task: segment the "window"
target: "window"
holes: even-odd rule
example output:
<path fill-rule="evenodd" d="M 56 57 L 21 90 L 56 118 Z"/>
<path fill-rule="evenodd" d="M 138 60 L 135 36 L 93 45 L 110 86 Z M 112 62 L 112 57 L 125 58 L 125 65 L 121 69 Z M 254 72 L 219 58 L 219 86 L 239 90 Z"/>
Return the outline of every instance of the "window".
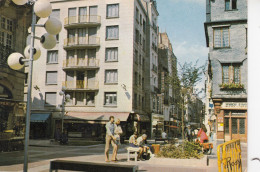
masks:
<path fill-rule="evenodd" d="M 95 93 L 93 92 L 86 92 L 86 105 L 90 105 L 90 106 L 95 104 Z"/>
<path fill-rule="evenodd" d="M 55 105 L 56 103 L 56 92 L 46 92 L 45 95 L 45 104 L 48 105 Z"/>
<path fill-rule="evenodd" d="M 105 59 L 107 62 L 112 61 L 118 61 L 118 48 L 116 47 L 112 47 L 114 48 L 106 48 L 106 59 Z"/>
<path fill-rule="evenodd" d="M 118 74 L 117 70 L 105 70 L 105 83 L 117 83 L 118 81 Z"/>
<path fill-rule="evenodd" d="M 76 105 L 84 105 L 84 92 L 76 92 Z"/>
<path fill-rule="evenodd" d="M 139 41 L 139 30 L 137 28 L 135 31 L 135 41 L 138 45 Z"/>
<path fill-rule="evenodd" d="M 13 28 L 13 22 L 12 21 L 7 19 L 6 27 L 7 25 L 6 29 L 11 32 L 12 32 Z"/>
<path fill-rule="evenodd" d="M 117 105 L 117 93 L 115 92 L 106 92 L 105 95 L 105 100 L 104 104 L 107 105 Z"/>
<path fill-rule="evenodd" d="M 68 21 L 69 25 L 71 23 L 76 23 L 76 8 L 70 8 L 68 9 L 68 13 L 69 19 L 68 17 L 69 20 Z"/>
<path fill-rule="evenodd" d="M 134 77 L 135 81 L 135 85 L 138 85 L 138 76 L 137 72 L 135 72 Z"/>
<path fill-rule="evenodd" d="M 13 28 L 13 21 L 6 18 L 2 16 L 0 17 L 1 21 L 0 19 L 1 24 L 0 31 L 0 44 L 1 44 L 7 47 L 8 48 L 12 48 L 13 40 L 13 33 L 12 33 L 14 29 Z"/>
<path fill-rule="evenodd" d="M 139 22 L 139 10 L 136 6 L 136 21 Z"/>
<path fill-rule="evenodd" d="M 137 100 L 138 102 L 137 98 L 137 94 L 135 92 L 134 97 L 134 108 L 137 108 L 137 103 L 138 105 Z"/>
<path fill-rule="evenodd" d="M 25 80 L 24 84 L 27 85 L 28 83 L 28 73 L 25 73 Z"/>
<path fill-rule="evenodd" d="M 56 50 L 54 51 L 48 51 L 47 54 L 47 64 L 59 63 L 58 62 L 58 51 Z"/>
<path fill-rule="evenodd" d="M 139 80 L 138 78 L 139 84 L 140 86 L 141 84 L 141 75 L 139 73 Z"/>
<path fill-rule="evenodd" d="M 119 26 L 107 26 L 106 29 L 106 38 L 107 40 L 114 39 L 119 39 Z"/>
<path fill-rule="evenodd" d="M 225 0 L 225 10 L 233 10 L 237 9 L 237 0 Z"/>
<path fill-rule="evenodd" d="M 138 51 L 136 49 L 134 55 L 134 60 L 137 65 L 138 63 Z"/>
<path fill-rule="evenodd" d="M 240 65 L 238 64 L 223 64 L 222 67 L 222 82 L 223 84 L 227 84 L 231 83 L 240 84 L 241 80 L 240 75 Z"/>
<path fill-rule="evenodd" d="M 145 34 L 146 30 L 146 23 L 144 19 L 143 21 L 143 31 Z"/>
<path fill-rule="evenodd" d="M 142 88 L 144 91 L 144 78 L 142 78 Z"/>
<path fill-rule="evenodd" d="M 47 71 L 46 74 L 46 84 L 57 84 L 57 71 Z"/>
<path fill-rule="evenodd" d="M 146 47 L 145 43 L 145 39 L 143 39 L 143 51 L 145 51 L 145 45 Z"/>
<path fill-rule="evenodd" d="M 119 4 L 110 4 L 108 5 L 107 6 L 107 18 L 119 17 Z"/>
<path fill-rule="evenodd" d="M 230 46 L 229 39 L 229 29 L 228 27 L 224 27 L 222 28 L 214 28 L 214 48 L 230 47 L 228 46 Z"/>
<path fill-rule="evenodd" d="M 79 22 L 87 22 L 87 7 L 80 7 L 79 10 Z"/>

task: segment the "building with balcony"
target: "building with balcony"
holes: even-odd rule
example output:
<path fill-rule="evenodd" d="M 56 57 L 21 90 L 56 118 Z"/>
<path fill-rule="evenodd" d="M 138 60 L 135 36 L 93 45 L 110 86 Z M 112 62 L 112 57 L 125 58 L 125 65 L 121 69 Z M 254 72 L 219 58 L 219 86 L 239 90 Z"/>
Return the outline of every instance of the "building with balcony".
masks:
<path fill-rule="evenodd" d="M 208 70 L 211 90 L 210 95 L 214 105 L 214 114 L 216 117 L 216 129 L 217 139 L 222 139 L 226 141 L 239 138 L 242 142 L 247 140 L 247 62 L 247 0 L 234 0 L 216 1 L 206 0 L 206 21 L 204 24 L 205 28 L 206 44 L 209 49 L 209 66 Z"/>
<path fill-rule="evenodd" d="M 63 26 L 62 30 L 57 37 L 57 46 L 51 50 L 46 50 L 42 49 L 42 57 L 34 62 L 33 81 L 34 88 L 32 92 L 33 98 L 32 111 L 32 115 L 50 116 L 51 121 L 49 125 L 50 129 L 46 128 L 43 132 L 47 133 L 47 137 L 53 137 L 55 132 L 59 131 L 63 119 L 65 129 L 71 137 L 81 137 L 102 138 L 105 133 L 105 123 L 108 121 L 110 114 L 120 119 L 125 136 L 131 135 L 136 130 L 140 133 L 145 133 L 150 134 L 150 120 L 151 108 L 150 99 L 151 93 L 150 80 L 150 76 L 153 76 L 153 88 L 156 88 L 152 95 L 156 97 L 158 89 L 157 80 L 157 70 L 158 60 L 156 47 L 152 49 L 153 43 L 157 44 L 157 32 L 153 24 L 157 24 L 156 20 L 158 15 L 153 1 L 147 2 L 140 0 L 132 0 L 128 1 L 116 0 L 106 0 L 78 1 L 67 1 L 51 0 L 53 10 L 50 17 L 56 17 L 62 21 Z M 61 90 L 70 95 L 70 101 L 65 103 L 65 111 L 64 118 L 61 110 L 62 98 L 59 94 Z M 44 32 L 41 28 L 37 28 L 37 36 L 39 36 Z M 44 23 L 46 19 L 42 19 L 37 23 Z M 155 58 L 153 62 L 154 68 L 151 62 L 151 57 Z M 36 126 L 33 126 L 32 130 L 37 131 Z M 25 96 L 27 91 L 25 87 Z"/>
<path fill-rule="evenodd" d="M 0 69 L 0 146 L 0 151 L 7 151 L 18 150 L 23 149 L 23 145 L 25 124 L 25 115 L 26 105 L 24 101 L 24 96 L 23 92 L 24 86 L 24 81 L 26 77 L 24 73 L 24 69 L 18 70 L 20 71 L 12 70 L 7 64 L 7 58 L 11 53 L 16 52 L 23 53 L 24 49 L 26 45 L 26 37 L 27 27 L 29 27 L 31 22 L 31 9 L 25 6 L 21 7 L 16 5 L 10 0 L 5 0 L 0 2 Z"/>

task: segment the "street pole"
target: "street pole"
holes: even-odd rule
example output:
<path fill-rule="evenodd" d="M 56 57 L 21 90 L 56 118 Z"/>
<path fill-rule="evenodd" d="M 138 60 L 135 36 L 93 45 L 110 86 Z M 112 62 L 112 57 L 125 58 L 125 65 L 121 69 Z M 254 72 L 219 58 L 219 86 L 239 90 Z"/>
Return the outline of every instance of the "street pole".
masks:
<path fill-rule="evenodd" d="M 30 123 L 31 105 L 31 94 L 32 80 L 33 62 L 34 46 L 35 28 L 36 20 L 36 16 L 33 9 L 32 16 L 31 33 L 31 38 L 30 53 L 29 64 L 28 81 L 27 98 L 26 115 L 26 123 L 25 136 L 24 153 L 24 167 L 23 171 L 26 172 L 27 172 L 28 168 L 28 149 L 29 141 Z"/>
<path fill-rule="evenodd" d="M 64 124 L 64 120 L 65 106 L 64 108 L 65 104 L 64 106 L 65 102 L 65 94 L 63 91 L 62 105 L 62 117 L 61 126 L 62 124 L 61 128 L 62 126 L 61 131 L 63 134 L 63 130 L 64 126 L 63 128 Z"/>

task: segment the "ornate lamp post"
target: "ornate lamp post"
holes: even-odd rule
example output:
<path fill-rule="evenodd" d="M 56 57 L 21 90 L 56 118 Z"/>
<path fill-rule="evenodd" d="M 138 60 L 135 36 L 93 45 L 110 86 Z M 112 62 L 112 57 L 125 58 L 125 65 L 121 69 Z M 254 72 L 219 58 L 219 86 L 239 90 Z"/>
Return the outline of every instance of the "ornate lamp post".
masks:
<path fill-rule="evenodd" d="M 31 33 L 31 42 L 29 46 L 25 48 L 24 52 L 24 56 L 17 52 L 11 54 L 8 58 L 7 62 L 10 68 L 15 70 L 19 70 L 23 68 L 25 62 L 29 62 L 28 83 L 27 103 L 26 116 L 26 128 L 25 133 L 24 156 L 24 172 L 27 172 L 28 168 L 28 152 L 29 136 L 30 124 L 31 102 L 31 96 L 32 78 L 33 64 L 33 60 L 37 60 L 41 54 L 39 47 L 34 47 L 34 42 L 35 38 L 40 40 L 41 45 L 46 49 L 50 49 L 54 48 L 56 44 L 56 40 L 55 35 L 61 31 L 62 25 L 60 21 L 54 18 L 49 18 L 44 25 L 40 25 L 36 24 L 36 16 L 43 18 L 49 17 L 52 11 L 51 3 L 47 0 L 13 0 L 14 4 L 21 5 L 28 4 L 33 6 L 32 14 Z M 48 33 L 46 33 L 39 38 L 35 36 L 35 26 L 44 27 Z"/>

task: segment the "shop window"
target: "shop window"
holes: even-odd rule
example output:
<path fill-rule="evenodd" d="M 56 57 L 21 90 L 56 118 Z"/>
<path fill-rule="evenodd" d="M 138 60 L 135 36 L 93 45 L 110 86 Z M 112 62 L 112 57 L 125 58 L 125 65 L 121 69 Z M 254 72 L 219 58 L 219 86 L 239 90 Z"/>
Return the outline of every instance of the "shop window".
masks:
<path fill-rule="evenodd" d="M 238 133 L 237 120 L 239 119 L 235 118 L 233 118 L 231 119 L 232 127 L 232 134 L 237 134 Z"/>
<path fill-rule="evenodd" d="M 245 118 L 240 118 L 239 121 L 239 134 L 245 134 Z"/>

